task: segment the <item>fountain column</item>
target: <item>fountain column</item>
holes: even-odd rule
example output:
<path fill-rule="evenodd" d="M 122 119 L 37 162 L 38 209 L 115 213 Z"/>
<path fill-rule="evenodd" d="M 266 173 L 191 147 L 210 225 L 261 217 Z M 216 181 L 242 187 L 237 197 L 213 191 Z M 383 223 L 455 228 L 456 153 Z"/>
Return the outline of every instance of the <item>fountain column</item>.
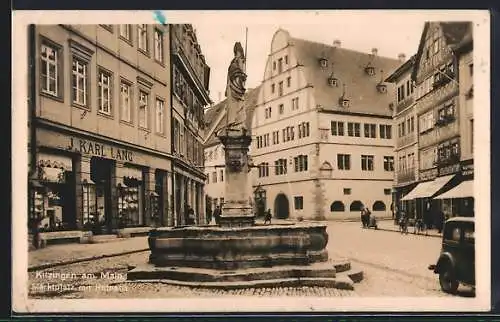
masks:
<path fill-rule="evenodd" d="M 252 207 L 249 202 L 248 180 L 250 180 L 249 171 L 248 152 L 252 139 L 245 129 L 240 130 L 227 130 L 224 135 L 218 136 L 224 147 L 225 155 L 225 202 L 223 206 L 220 221 L 221 227 L 242 227 L 253 226 L 255 222 L 255 215 Z"/>

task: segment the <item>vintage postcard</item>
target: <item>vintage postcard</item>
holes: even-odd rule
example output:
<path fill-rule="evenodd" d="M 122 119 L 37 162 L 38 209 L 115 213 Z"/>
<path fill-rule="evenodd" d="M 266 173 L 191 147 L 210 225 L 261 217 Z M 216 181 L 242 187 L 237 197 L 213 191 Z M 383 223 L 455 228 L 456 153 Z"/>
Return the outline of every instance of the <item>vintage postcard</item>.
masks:
<path fill-rule="evenodd" d="M 488 11 L 376 11 L 161 11 L 14 11 L 13 16 L 13 245 L 13 309 L 18 313 L 65 312 L 133 312 L 486 311 L 490 309 L 490 20 Z"/>

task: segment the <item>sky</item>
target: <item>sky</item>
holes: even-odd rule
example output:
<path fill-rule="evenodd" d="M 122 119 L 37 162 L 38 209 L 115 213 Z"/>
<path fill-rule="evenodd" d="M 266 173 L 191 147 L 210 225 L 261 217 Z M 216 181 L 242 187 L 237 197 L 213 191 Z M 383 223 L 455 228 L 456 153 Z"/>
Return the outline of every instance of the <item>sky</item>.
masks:
<path fill-rule="evenodd" d="M 291 23 L 290 18 L 280 19 L 280 15 L 274 15 L 274 23 L 268 19 L 264 22 L 249 21 L 239 24 L 224 24 L 207 26 L 202 23 L 193 23 L 202 51 L 211 70 L 210 81 L 210 95 L 215 104 L 220 101 L 219 97 L 223 99 L 227 75 L 227 69 L 233 56 L 233 47 L 235 42 L 240 41 L 245 48 L 245 29 L 248 28 L 247 49 L 247 77 L 246 88 L 253 88 L 259 85 L 262 80 L 266 63 L 274 33 L 280 28 L 287 30 L 292 37 L 330 44 L 337 39 L 341 41 L 341 47 L 369 53 L 373 47 L 378 49 L 378 55 L 390 57 L 396 59 L 401 52 L 408 58 L 416 53 L 425 21 L 430 17 L 426 15 L 400 13 L 396 15 L 378 16 L 372 13 L 368 15 L 362 14 L 337 14 L 327 19 L 305 19 L 299 23 Z"/>

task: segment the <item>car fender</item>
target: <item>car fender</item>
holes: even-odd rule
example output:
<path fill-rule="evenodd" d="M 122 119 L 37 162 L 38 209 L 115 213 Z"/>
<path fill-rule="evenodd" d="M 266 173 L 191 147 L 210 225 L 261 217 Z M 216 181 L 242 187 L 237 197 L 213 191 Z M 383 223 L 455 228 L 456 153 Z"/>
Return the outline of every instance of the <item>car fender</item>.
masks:
<path fill-rule="evenodd" d="M 442 253 L 439 258 L 436 266 L 434 270 L 435 273 L 440 273 L 441 269 L 449 262 L 454 271 L 455 267 L 455 261 L 453 257 L 450 253 L 446 252 L 444 253 Z"/>

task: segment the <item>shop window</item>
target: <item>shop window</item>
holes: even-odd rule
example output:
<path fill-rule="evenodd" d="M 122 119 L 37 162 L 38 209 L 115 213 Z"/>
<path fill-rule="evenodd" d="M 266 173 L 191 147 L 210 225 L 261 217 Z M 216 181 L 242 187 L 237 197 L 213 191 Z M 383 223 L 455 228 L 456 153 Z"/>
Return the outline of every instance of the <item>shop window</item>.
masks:
<path fill-rule="evenodd" d="M 345 207 L 343 202 L 339 201 L 336 201 L 331 204 L 330 209 L 331 212 L 343 212 L 345 211 Z"/>
<path fill-rule="evenodd" d="M 373 211 L 384 211 L 386 210 L 386 206 L 384 202 L 380 201 L 375 201 L 372 207 Z"/>
<path fill-rule="evenodd" d="M 131 227 L 143 225 L 142 214 L 142 190 L 141 181 L 135 178 L 124 177 L 123 185 L 119 184 L 118 187 L 118 194 L 119 198 L 118 205 L 119 225 L 122 227 Z"/>
<path fill-rule="evenodd" d="M 361 210 L 363 207 L 363 205 L 361 201 L 357 200 L 355 201 L 353 201 L 350 206 L 350 211 L 352 212 L 357 211 L 361 211 Z"/>

